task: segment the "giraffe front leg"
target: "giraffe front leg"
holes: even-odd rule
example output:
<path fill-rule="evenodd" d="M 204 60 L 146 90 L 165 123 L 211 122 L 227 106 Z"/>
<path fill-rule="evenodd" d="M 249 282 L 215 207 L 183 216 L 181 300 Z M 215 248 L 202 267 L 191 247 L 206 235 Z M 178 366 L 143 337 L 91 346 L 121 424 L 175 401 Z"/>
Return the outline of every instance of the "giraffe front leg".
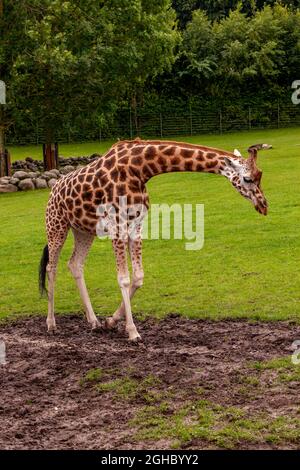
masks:
<path fill-rule="evenodd" d="M 127 247 L 127 243 L 121 240 L 113 240 L 113 246 L 116 258 L 118 277 L 118 282 L 121 290 L 124 307 L 125 315 L 125 320 L 126 324 L 125 328 L 131 342 L 138 342 L 141 338 L 137 330 L 133 320 L 131 308 L 130 297 L 130 279 L 127 262 L 126 255 Z"/>
<path fill-rule="evenodd" d="M 129 296 L 131 300 L 137 289 L 143 285 L 144 274 L 142 262 L 142 241 L 141 237 L 136 240 L 129 240 L 129 248 L 133 271 L 133 277 L 131 285 L 129 291 Z M 106 328 L 111 329 L 116 328 L 118 322 L 124 317 L 125 313 L 125 305 L 123 301 L 112 317 L 107 318 L 105 324 Z"/>
<path fill-rule="evenodd" d="M 100 324 L 93 310 L 86 286 L 83 272 L 84 264 L 87 255 L 92 244 L 94 239 L 93 235 L 87 233 L 83 233 L 74 229 L 72 229 L 74 237 L 74 248 L 73 253 L 69 262 L 68 266 L 75 280 L 84 306 L 87 319 L 88 323 L 90 323 L 92 330 L 100 329 Z"/>

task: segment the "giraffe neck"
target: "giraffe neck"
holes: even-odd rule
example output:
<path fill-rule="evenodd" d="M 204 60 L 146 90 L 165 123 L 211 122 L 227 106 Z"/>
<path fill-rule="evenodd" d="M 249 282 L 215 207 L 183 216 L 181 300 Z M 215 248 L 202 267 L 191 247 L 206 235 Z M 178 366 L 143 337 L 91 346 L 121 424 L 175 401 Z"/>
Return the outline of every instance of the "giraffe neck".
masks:
<path fill-rule="evenodd" d="M 130 148 L 132 170 L 140 173 L 140 178 L 143 182 L 147 182 L 150 178 L 163 173 L 193 171 L 220 174 L 225 174 L 224 156 L 229 156 L 235 158 L 232 153 L 212 148 L 175 142 L 139 141 L 131 143 Z"/>

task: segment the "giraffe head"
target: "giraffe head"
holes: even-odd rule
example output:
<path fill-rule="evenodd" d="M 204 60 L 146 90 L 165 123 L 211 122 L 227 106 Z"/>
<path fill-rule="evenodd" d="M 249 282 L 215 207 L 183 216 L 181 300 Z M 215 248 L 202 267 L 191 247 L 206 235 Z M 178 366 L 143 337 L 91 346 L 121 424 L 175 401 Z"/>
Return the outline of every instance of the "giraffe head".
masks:
<path fill-rule="evenodd" d="M 254 145 L 248 148 L 249 157 L 245 160 L 238 151 L 234 151 L 236 158 L 224 157 L 226 167 L 225 174 L 232 184 L 239 192 L 243 196 L 251 201 L 257 211 L 263 215 L 267 215 L 268 204 L 261 188 L 261 183 L 262 171 L 258 169 L 256 164 L 257 158 L 257 151 L 260 149 L 267 149 L 272 147 L 267 144 L 257 144 L 259 145 Z"/>

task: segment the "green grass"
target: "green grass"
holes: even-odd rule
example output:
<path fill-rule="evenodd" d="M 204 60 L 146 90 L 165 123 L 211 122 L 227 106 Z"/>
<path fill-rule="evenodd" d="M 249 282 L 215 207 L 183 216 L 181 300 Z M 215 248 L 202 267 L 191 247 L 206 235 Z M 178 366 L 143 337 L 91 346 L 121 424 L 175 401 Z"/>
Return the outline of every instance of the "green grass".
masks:
<path fill-rule="evenodd" d="M 169 439 L 171 448 L 179 448 L 188 446 L 192 442 L 195 447 L 195 439 L 206 441 L 208 445 L 215 446 L 222 448 L 232 449 L 246 442 L 250 444 L 269 443 L 297 443 L 300 437 L 300 419 L 288 416 L 271 417 L 266 413 L 253 414 L 248 416 L 245 411 L 237 407 L 214 404 L 208 400 L 200 400 L 187 403 L 178 409 L 174 411 L 166 401 L 159 406 L 144 406 L 129 423 L 134 431 L 134 437 L 137 442 L 145 440 L 154 441 L 161 439 Z"/>
<path fill-rule="evenodd" d="M 294 364 L 292 361 L 292 356 L 287 356 L 283 357 L 275 358 L 268 361 L 262 361 L 256 362 L 251 366 L 255 369 L 259 371 L 267 371 L 271 370 L 277 372 L 277 381 L 282 382 L 296 382 L 300 383 L 300 364 Z"/>
<path fill-rule="evenodd" d="M 253 363 L 252 366 L 255 369 L 259 371 L 268 370 L 279 370 L 294 369 L 298 367 L 299 371 L 300 370 L 300 366 L 296 366 L 298 365 L 292 363 L 291 356 L 283 356 L 285 357 L 274 358 L 270 360 L 266 361 L 258 361 Z"/>
<path fill-rule="evenodd" d="M 134 401 L 138 398 L 148 404 L 157 402 L 161 400 L 162 394 L 154 388 L 160 384 L 160 380 L 155 376 L 150 374 L 142 378 L 137 378 L 135 370 L 127 370 L 127 376 L 121 375 L 119 370 L 113 369 L 105 371 L 98 368 L 96 369 L 92 369 L 86 372 L 85 376 L 81 379 L 80 384 L 83 386 L 87 386 L 92 385 L 98 393 L 103 394 L 108 393 L 112 394 L 112 399 L 130 401 Z"/>
<path fill-rule="evenodd" d="M 81 381 L 81 385 L 82 385 L 89 383 L 97 383 L 103 376 L 104 372 L 103 370 L 99 368 L 94 368 L 96 369 L 90 369 L 85 375 Z"/>
<path fill-rule="evenodd" d="M 141 317 L 152 315 L 160 318 L 173 311 L 194 318 L 220 318 L 227 317 L 269 320 L 290 319 L 299 320 L 300 306 L 300 184 L 300 129 L 286 129 L 281 130 L 240 133 L 221 136 L 205 136 L 181 139 L 186 141 L 229 149 L 238 148 L 244 153 L 248 145 L 266 141 L 274 146 L 273 150 L 261 152 L 259 156 L 259 165 L 263 170 L 263 187 L 270 206 L 269 215 L 264 217 L 255 212 L 252 206 L 233 189 L 226 179 L 219 176 L 193 173 L 187 173 L 162 175 L 151 180 L 148 187 L 152 203 L 205 203 L 205 243 L 202 251 L 185 251 L 185 240 L 144 240 L 145 284 L 132 300 L 133 312 Z M 1 229 L 0 234 L 0 317 L 17 314 L 46 314 L 46 300 L 39 298 L 37 287 L 37 268 L 45 241 L 44 215 L 48 196 L 48 190 L 27 193 L 18 193 L 0 196 Z M 96 313 L 109 316 L 115 309 L 120 300 L 120 294 L 116 279 L 115 264 L 110 241 L 96 239 L 86 263 L 86 280 Z M 82 311 L 79 295 L 65 264 L 71 253 L 72 240 L 70 236 L 63 250 L 58 271 L 56 298 L 56 313 Z M 102 148 L 97 143 L 78 146 L 61 146 L 60 154 L 88 154 L 105 150 L 109 143 L 104 143 Z M 17 158 L 33 154 L 31 148 L 12 149 L 12 155 Z"/>

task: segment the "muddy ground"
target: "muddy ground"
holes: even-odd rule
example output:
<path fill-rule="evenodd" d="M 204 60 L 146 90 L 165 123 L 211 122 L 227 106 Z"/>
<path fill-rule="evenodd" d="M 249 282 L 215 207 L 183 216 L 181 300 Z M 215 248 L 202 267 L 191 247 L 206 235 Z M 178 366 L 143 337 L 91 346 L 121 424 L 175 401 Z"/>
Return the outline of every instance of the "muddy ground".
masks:
<path fill-rule="evenodd" d="M 299 384 L 292 381 L 284 383 L 273 380 L 274 371 L 267 371 L 260 375 L 249 364 L 291 354 L 291 344 L 300 337 L 300 326 L 284 322 L 211 321 L 203 320 L 190 320 L 174 315 L 168 317 L 161 321 L 151 319 L 137 323 L 144 342 L 139 346 L 129 344 L 121 326 L 117 331 L 92 334 L 83 318 L 78 315 L 57 317 L 58 333 L 54 336 L 47 336 L 45 329 L 45 318 L 31 317 L 0 325 L 0 340 L 5 340 L 7 351 L 7 364 L 0 367 L 0 449 L 160 449 L 173 447 L 196 448 L 218 448 L 219 444 L 200 437 L 188 440 L 182 445 L 164 432 L 156 438 L 141 438 L 134 420 L 141 410 L 150 405 L 159 406 L 163 399 L 169 402 L 167 414 L 171 415 L 183 404 L 201 398 L 224 407 L 231 406 L 240 408 L 252 416 L 258 416 L 261 412 L 273 417 L 280 416 L 299 417 L 300 403 Z M 299 448 L 300 443 L 297 439 L 266 442 L 254 435 L 252 440 L 235 440 L 234 448 Z M 145 384 L 134 391 L 129 386 L 127 398 L 126 385 L 122 390 L 107 386 L 97 389 L 96 384 L 122 378 L 120 384 L 125 377 L 130 377 L 131 384 Z M 155 389 L 153 402 L 147 393 L 147 382 L 150 390 Z M 85 375 L 91 369 L 101 370 L 93 375 Z M 247 380 L 253 375 L 255 380 Z"/>

